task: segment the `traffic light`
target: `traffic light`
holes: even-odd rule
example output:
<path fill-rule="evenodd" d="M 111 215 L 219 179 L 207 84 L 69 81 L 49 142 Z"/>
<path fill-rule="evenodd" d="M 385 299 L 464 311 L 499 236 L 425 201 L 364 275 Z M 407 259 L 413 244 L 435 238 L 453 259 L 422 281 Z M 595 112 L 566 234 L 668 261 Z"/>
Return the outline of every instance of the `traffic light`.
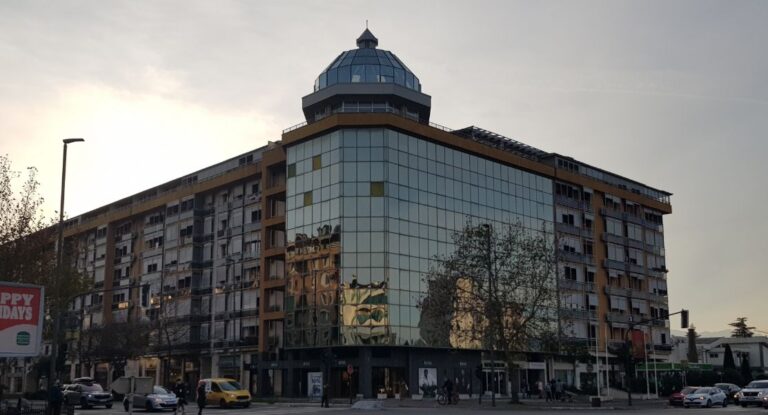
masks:
<path fill-rule="evenodd" d="M 477 365 L 475 369 L 475 375 L 478 379 L 482 379 L 483 371 L 482 367 L 481 365 Z"/>
<path fill-rule="evenodd" d="M 688 328 L 689 324 L 689 311 L 685 309 L 681 310 L 681 328 L 685 329 Z"/>

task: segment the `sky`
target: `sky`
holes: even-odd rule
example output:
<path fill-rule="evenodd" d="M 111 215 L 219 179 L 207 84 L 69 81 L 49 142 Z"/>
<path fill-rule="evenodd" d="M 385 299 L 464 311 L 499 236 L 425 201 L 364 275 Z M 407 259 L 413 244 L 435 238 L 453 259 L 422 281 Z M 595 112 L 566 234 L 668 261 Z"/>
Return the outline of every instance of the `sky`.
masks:
<path fill-rule="evenodd" d="M 16 170 L 37 166 L 49 216 L 58 208 L 62 138 L 83 137 L 87 142 L 69 146 L 66 213 L 72 217 L 279 139 L 283 129 L 303 121 L 300 97 L 311 93 L 315 77 L 343 50 L 352 49 L 367 20 L 382 49 L 394 51 L 420 78 L 424 92 L 432 96 L 432 121 L 454 129 L 476 125 L 548 151 L 555 151 L 672 193 L 673 213 L 665 217 L 666 248 L 671 312 L 686 307 L 699 331 L 721 331 L 738 316 L 747 316 L 758 329 L 768 331 L 763 291 L 767 193 L 759 184 L 768 176 L 768 59 L 765 42 L 768 37 L 768 2 L 760 1 L 394 1 L 260 2 L 252 1 L 0 1 L 0 154 L 8 154 Z"/>

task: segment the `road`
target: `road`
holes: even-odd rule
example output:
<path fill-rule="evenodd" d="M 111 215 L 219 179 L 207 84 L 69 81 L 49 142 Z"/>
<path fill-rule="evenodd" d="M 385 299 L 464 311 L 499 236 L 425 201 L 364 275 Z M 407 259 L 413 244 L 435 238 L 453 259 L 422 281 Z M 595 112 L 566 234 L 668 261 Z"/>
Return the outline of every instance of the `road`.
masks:
<path fill-rule="evenodd" d="M 521 414 L 533 414 L 540 415 L 555 412 L 587 414 L 627 414 L 627 408 L 613 409 L 604 408 L 600 409 L 585 408 L 581 409 L 570 408 L 560 410 L 553 408 L 539 408 L 531 409 L 518 406 L 493 408 L 485 407 L 481 409 L 472 406 L 460 407 L 407 408 L 393 407 L 387 407 L 380 411 L 370 410 L 355 410 L 345 407 L 322 409 L 318 406 L 308 406 L 296 407 L 273 405 L 258 405 L 245 409 L 230 409 L 206 408 L 203 413 L 207 415 L 222 415 L 226 414 L 251 415 L 297 415 L 321 413 L 353 415 L 366 413 L 385 412 L 389 415 L 469 415 L 481 412 L 499 412 Z M 735 406 L 730 406 L 726 408 L 694 409 L 659 407 L 638 408 L 631 410 L 631 414 L 643 415 L 657 414 L 662 413 L 666 415 L 686 414 L 691 415 L 692 411 L 699 415 L 703 411 L 707 413 L 750 414 L 759 414 L 768 415 L 768 410 L 760 408 L 743 408 Z M 122 407 L 114 407 L 108 411 L 102 408 L 84 410 L 78 409 L 74 414 L 79 415 L 126 414 Z M 193 405 L 188 407 L 186 414 L 191 415 L 197 414 L 197 408 Z M 145 413 L 140 409 L 136 414 Z M 443 414 L 447 411 L 451 414 Z"/>

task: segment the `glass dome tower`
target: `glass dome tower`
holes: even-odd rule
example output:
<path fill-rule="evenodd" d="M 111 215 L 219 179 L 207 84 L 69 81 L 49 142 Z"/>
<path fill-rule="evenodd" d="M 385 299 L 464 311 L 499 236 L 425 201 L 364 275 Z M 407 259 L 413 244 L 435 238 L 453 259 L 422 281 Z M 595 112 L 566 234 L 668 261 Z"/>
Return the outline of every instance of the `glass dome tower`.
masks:
<path fill-rule="evenodd" d="M 302 99 L 305 116 L 308 122 L 314 122 L 335 113 L 346 112 L 390 112 L 410 118 L 420 122 L 428 122 L 431 102 L 431 97 L 421 92 L 421 84 L 417 76 L 392 52 L 378 49 L 378 39 L 367 29 L 357 38 L 357 48 L 343 52 L 326 67 L 315 80 L 314 92 Z"/>

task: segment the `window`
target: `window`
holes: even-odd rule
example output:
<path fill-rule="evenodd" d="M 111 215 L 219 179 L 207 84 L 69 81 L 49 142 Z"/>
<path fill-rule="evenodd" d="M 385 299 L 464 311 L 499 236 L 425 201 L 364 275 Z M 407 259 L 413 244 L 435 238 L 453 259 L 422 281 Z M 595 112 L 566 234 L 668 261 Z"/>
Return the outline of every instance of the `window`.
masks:
<path fill-rule="evenodd" d="M 312 204 L 313 202 L 313 192 L 311 191 L 304 193 L 303 198 L 304 206 L 308 206 Z"/>
<path fill-rule="evenodd" d="M 566 266 L 564 268 L 564 275 L 565 279 L 576 281 L 577 279 L 577 269 L 572 267 Z"/>
<path fill-rule="evenodd" d="M 156 272 L 158 269 L 158 264 L 154 263 L 153 264 L 149 264 L 147 267 L 147 273 L 149 273 Z"/>
<path fill-rule="evenodd" d="M 583 244 L 583 252 L 584 254 L 589 256 L 593 255 L 593 243 L 590 241 L 584 241 Z"/>
<path fill-rule="evenodd" d="M 567 224 L 573 226 L 574 224 L 574 215 L 572 214 L 562 214 L 562 223 Z"/>
<path fill-rule="evenodd" d="M 251 193 L 254 194 L 259 194 L 260 192 L 260 183 L 256 183 L 251 186 Z"/>
<path fill-rule="evenodd" d="M 641 226 L 632 223 L 628 223 L 627 226 L 627 237 L 634 240 L 641 241 L 642 241 L 642 230 Z"/>
<path fill-rule="evenodd" d="M 372 182 L 370 186 L 370 195 L 374 197 L 383 197 L 384 195 L 384 183 L 382 182 Z"/>
<path fill-rule="evenodd" d="M 608 245 L 608 259 L 618 261 L 625 262 L 625 254 L 623 246 L 618 245 L 610 243 L 606 245 Z"/>
<path fill-rule="evenodd" d="M 259 209 L 254 209 L 251 213 L 251 223 L 259 222 L 261 219 L 261 210 Z"/>
<path fill-rule="evenodd" d="M 591 270 L 587 270 L 586 273 L 586 282 L 589 283 L 594 283 L 595 281 L 595 271 Z"/>
<path fill-rule="evenodd" d="M 606 226 L 606 231 L 607 233 L 619 236 L 624 236 L 622 221 L 610 218 L 605 218 Z"/>
<path fill-rule="evenodd" d="M 312 167 L 313 171 L 318 170 L 322 168 L 322 160 L 320 155 L 317 155 L 312 158 Z"/>

